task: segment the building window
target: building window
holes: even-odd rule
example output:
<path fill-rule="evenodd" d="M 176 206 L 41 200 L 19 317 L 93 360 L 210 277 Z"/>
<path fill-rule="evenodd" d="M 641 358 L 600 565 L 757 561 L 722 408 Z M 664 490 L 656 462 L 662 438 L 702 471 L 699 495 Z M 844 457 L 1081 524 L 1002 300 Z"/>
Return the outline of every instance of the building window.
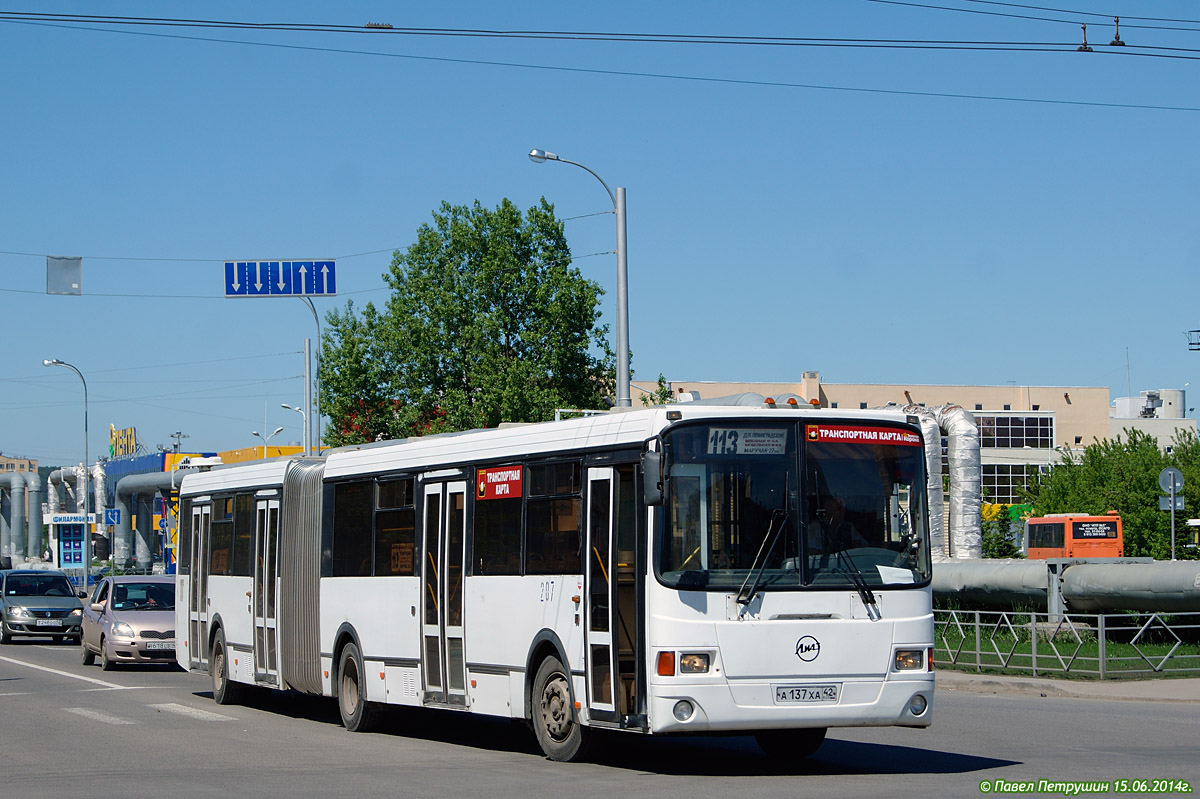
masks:
<path fill-rule="evenodd" d="M 981 464 L 981 485 L 984 501 L 1002 504 L 1014 504 L 1021 501 L 1023 493 L 1037 472 L 1037 467 L 1029 464 Z"/>
<path fill-rule="evenodd" d="M 1054 419 L 1050 416 L 1033 417 L 989 415 L 977 417 L 981 448 L 1007 448 L 1020 449 L 1024 448 L 1043 449 L 1052 449 L 1055 438 L 1054 432 Z"/>
<path fill-rule="evenodd" d="M 1011 405 L 1009 404 L 1004 404 L 1003 406 L 1003 410 L 1007 411 L 1011 410 Z"/>
<path fill-rule="evenodd" d="M 1074 443 L 1077 445 L 1081 444 L 1082 440 L 1082 436 L 1075 436 L 1074 439 Z"/>
<path fill-rule="evenodd" d="M 976 411 L 981 411 L 983 408 L 982 404 L 978 403 L 976 403 L 974 407 Z"/>
<path fill-rule="evenodd" d="M 836 402 L 832 402 L 830 406 L 832 408 L 836 408 L 838 407 L 838 403 Z"/>
<path fill-rule="evenodd" d="M 860 402 L 859 407 L 861 409 L 866 409 L 867 407 L 867 403 L 865 402 Z"/>
<path fill-rule="evenodd" d="M 1037 404 L 1033 404 L 1032 406 L 1032 410 L 1035 411 L 1039 411 L 1041 406 Z"/>

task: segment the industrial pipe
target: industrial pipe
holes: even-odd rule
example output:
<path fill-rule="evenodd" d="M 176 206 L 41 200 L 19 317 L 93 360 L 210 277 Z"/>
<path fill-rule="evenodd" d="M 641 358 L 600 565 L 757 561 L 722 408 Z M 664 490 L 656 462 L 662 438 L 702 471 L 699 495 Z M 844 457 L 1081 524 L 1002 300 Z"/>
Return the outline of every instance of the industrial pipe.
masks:
<path fill-rule="evenodd" d="M 171 472 L 162 472 L 128 475 L 118 480 L 115 487 L 116 507 L 121 510 L 121 518 L 117 530 L 114 557 L 124 562 L 128 561 L 132 540 L 132 515 L 134 510 L 133 495 L 148 492 L 169 493 L 177 486 L 183 475 L 195 470 L 188 469 Z M 135 553 L 137 566 L 149 568 L 152 562 L 150 543 L 151 515 L 147 512 L 140 512 Z"/>

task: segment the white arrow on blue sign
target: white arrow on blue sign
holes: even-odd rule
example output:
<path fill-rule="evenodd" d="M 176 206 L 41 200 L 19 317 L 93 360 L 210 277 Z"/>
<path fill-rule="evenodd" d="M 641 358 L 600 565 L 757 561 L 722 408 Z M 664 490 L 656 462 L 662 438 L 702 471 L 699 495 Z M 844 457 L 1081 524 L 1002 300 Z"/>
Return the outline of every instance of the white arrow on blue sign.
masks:
<path fill-rule="evenodd" d="M 336 294 L 336 262 L 331 260 L 292 261 L 225 261 L 225 297 L 290 296 L 332 296 Z"/>

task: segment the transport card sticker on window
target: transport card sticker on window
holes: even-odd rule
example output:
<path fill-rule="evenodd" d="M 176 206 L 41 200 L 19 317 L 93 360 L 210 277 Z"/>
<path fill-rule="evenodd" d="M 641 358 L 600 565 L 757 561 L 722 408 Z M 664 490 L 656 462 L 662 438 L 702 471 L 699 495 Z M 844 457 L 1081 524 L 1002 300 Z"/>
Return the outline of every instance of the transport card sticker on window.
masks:
<path fill-rule="evenodd" d="M 507 498 L 518 498 L 522 496 L 522 478 L 523 468 L 519 465 L 482 469 L 478 469 L 476 482 L 477 494 L 477 499 L 484 500 Z"/>
<path fill-rule="evenodd" d="M 786 429 L 740 428 L 709 428 L 707 455 L 780 455 L 785 453 L 787 436 Z"/>
<path fill-rule="evenodd" d="M 895 429 L 855 426 L 833 425 L 806 425 L 806 439 L 810 442 L 825 442 L 900 445 L 905 446 L 921 446 L 920 436 L 913 432 Z"/>

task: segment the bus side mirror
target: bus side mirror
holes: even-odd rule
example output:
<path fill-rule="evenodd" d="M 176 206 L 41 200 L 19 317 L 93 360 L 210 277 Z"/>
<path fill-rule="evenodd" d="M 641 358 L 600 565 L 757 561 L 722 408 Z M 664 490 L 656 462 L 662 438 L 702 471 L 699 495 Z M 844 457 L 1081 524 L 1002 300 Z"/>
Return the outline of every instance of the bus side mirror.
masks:
<path fill-rule="evenodd" d="M 643 497 L 644 504 L 648 506 L 661 505 L 663 500 L 662 491 L 661 453 L 656 451 L 647 451 L 643 453 L 642 462 Z"/>

